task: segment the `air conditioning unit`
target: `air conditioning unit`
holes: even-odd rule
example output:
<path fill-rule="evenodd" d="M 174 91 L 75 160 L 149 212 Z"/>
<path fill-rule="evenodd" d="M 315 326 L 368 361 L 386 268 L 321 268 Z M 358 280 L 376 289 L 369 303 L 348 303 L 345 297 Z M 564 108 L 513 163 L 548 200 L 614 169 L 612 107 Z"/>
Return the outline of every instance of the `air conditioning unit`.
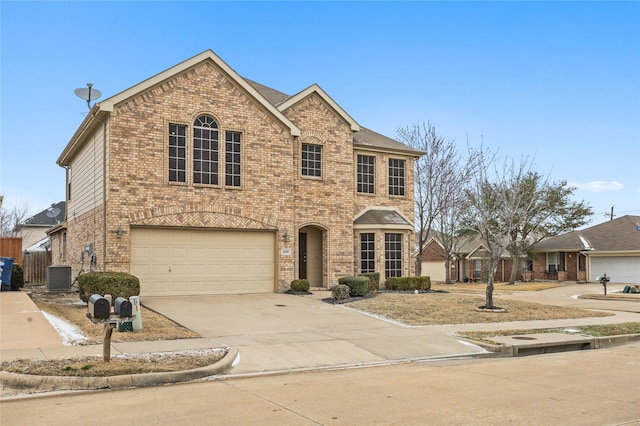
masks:
<path fill-rule="evenodd" d="M 69 291 L 71 288 L 71 267 L 64 265 L 52 265 L 47 268 L 47 291 Z"/>

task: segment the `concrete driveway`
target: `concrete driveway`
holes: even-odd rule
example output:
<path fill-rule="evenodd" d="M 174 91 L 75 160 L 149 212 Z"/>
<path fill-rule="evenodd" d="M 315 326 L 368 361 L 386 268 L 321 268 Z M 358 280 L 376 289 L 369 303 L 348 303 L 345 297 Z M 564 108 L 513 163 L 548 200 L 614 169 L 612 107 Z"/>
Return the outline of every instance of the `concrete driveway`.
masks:
<path fill-rule="evenodd" d="M 213 341 L 240 349 L 240 363 L 234 368 L 233 373 L 246 374 L 269 371 L 361 365 L 382 364 L 399 360 L 445 357 L 457 355 L 475 355 L 486 351 L 429 327 L 406 327 L 378 319 L 349 309 L 343 306 L 325 303 L 320 299 L 331 296 L 329 291 L 319 291 L 310 296 L 298 296 L 283 294 L 259 294 L 171 297 L 141 297 L 142 304 Z"/>

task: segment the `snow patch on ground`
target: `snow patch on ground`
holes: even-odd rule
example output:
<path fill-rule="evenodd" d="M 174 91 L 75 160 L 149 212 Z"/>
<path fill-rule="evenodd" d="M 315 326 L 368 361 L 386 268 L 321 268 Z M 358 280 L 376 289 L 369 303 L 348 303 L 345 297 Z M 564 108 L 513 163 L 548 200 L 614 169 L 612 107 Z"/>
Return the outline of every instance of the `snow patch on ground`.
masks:
<path fill-rule="evenodd" d="M 44 311 L 41 312 L 62 338 L 64 346 L 71 346 L 83 344 L 87 341 L 87 338 L 83 335 L 78 327 L 48 313 Z"/>

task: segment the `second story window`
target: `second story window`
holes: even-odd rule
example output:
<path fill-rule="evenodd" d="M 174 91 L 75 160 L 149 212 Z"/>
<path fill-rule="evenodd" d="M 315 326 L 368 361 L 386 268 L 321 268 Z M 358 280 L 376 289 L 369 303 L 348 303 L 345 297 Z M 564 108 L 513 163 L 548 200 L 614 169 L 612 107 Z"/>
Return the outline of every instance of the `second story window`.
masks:
<path fill-rule="evenodd" d="M 320 145 L 302 143 L 301 164 L 301 170 L 302 176 L 313 177 L 322 177 L 322 146 Z"/>
<path fill-rule="evenodd" d="M 238 132 L 227 131 L 225 139 L 225 186 L 240 187 L 241 185 L 241 138 L 242 134 Z"/>
<path fill-rule="evenodd" d="M 168 162 L 169 181 L 182 183 L 186 182 L 186 131 L 187 127 L 183 125 L 169 124 L 169 147 Z"/>
<path fill-rule="evenodd" d="M 375 156 L 359 155 L 357 157 L 357 192 L 362 193 L 373 194 L 375 191 Z"/>
<path fill-rule="evenodd" d="M 398 196 L 405 196 L 405 160 L 397 159 L 389 158 L 389 195 Z"/>
<path fill-rule="evenodd" d="M 204 115 L 198 117 L 194 123 L 193 150 L 193 182 L 196 184 L 203 184 L 218 185 L 219 147 L 218 125 L 211 117 Z"/>

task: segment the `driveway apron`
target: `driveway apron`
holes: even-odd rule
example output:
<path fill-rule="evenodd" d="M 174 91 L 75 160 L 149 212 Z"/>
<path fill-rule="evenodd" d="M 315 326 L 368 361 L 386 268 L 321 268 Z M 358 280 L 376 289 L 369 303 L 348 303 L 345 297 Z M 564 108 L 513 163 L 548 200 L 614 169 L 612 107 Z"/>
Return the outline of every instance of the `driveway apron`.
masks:
<path fill-rule="evenodd" d="M 176 297 L 142 297 L 141 303 L 151 309 L 217 343 L 239 348 L 240 362 L 232 371 L 238 374 L 351 365 L 365 365 L 402 360 L 480 353 L 484 350 L 426 327 L 408 327 L 392 323 L 348 309 L 344 306 L 325 303 L 320 298 L 330 296 L 330 292 L 320 292 L 310 296 L 297 296 L 282 294 L 215 295 Z"/>

